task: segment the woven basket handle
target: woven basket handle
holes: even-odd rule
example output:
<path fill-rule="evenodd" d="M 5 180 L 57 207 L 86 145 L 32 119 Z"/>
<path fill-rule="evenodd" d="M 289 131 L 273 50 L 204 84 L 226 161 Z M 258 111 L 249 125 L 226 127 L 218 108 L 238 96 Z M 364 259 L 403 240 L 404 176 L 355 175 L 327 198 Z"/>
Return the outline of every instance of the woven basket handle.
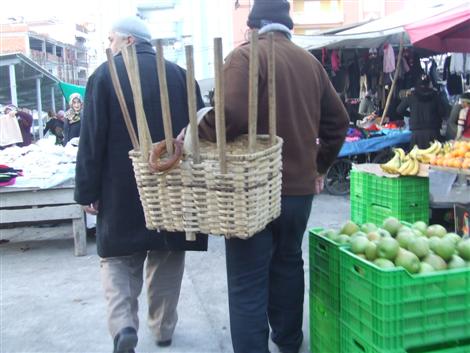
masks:
<path fill-rule="evenodd" d="M 194 161 L 196 164 L 200 163 L 200 148 L 198 132 L 197 106 L 196 101 L 195 71 L 194 69 L 193 46 L 189 45 L 185 47 L 186 61 L 187 70 L 186 77 L 186 81 L 188 101 L 188 109 L 190 126 L 191 142 L 191 149 L 194 157 Z"/>
<path fill-rule="evenodd" d="M 114 57 L 112 51 L 108 48 L 106 51 L 107 60 L 109 67 L 112 83 L 117 96 L 120 107 L 123 114 L 125 124 L 129 134 L 134 151 L 135 150 L 139 150 L 139 145 L 135 130 L 131 120 L 128 108 L 126 104 L 124 96 L 115 65 Z"/>
<path fill-rule="evenodd" d="M 162 113 L 166 146 L 168 154 L 171 155 L 173 154 L 173 136 L 170 107 L 168 91 L 166 73 L 165 65 L 162 39 L 158 39 L 156 43 L 157 63 L 158 79 L 159 83 Z"/>
<path fill-rule="evenodd" d="M 258 85 L 259 67 L 258 44 L 258 30 L 252 30 L 250 37 L 250 47 L 249 70 L 249 95 L 248 118 L 248 148 L 250 153 L 254 153 L 256 148 L 256 143 L 258 108 Z"/>
<path fill-rule="evenodd" d="M 141 158 L 145 161 L 147 161 L 149 156 L 149 152 L 152 146 L 151 137 L 143 105 L 140 77 L 136 50 L 135 45 L 131 45 L 125 47 L 121 50 L 129 79 L 133 96 L 138 132 L 139 140 L 141 148 Z"/>
<path fill-rule="evenodd" d="M 225 125 L 224 98 L 223 87 L 224 83 L 223 70 L 222 45 L 222 38 L 214 38 L 214 55 L 215 77 L 215 113 L 216 131 L 218 154 L 219 154 L 220 170 L 222 174 L 227 174 L 226 149 L 226 129 Z"/>
<path fill-rule="evenodd" d="M 274 145 L 276 141 L 277 128 L 276 105 L 276 91 L 275 68 L 275 60 L 274 35 L 271 31 L 268 36 L 268 87 L 269 121 L 269 131 L 270 141 L 271 145 Z"/>

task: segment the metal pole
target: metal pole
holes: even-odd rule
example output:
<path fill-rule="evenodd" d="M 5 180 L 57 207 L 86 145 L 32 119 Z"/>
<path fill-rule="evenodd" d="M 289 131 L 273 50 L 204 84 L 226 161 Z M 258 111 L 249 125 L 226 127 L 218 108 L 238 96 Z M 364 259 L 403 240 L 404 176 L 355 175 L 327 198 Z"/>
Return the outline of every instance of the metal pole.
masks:
<path fill-rule="evenodd" d="M 18 106 L 17 97 L 17 90 L 16 79 L 15 66 L 16 65 L 13 64 L 9 65 L 9 73 L 10 87 L 11 99 L 11 103 L 15 105 L 16 106 Z"/>
<path fill-rule="evenodd" d="M 53 112 L 56 112 L 56 108 L 55 95 L 55 90 L 53 85 L 51 88 L 51 108 Z"/>
<path fill-rule="evenodd" d="M 63 109 L 65 112 L 66 108 L 66 100 L 64 96 L 62 94 L 62 101 Z"/>
<path fill-rule="evenodd" d="M 42 108 L 41 89 L 41 78 L 37 78 L 36 81 L 37 100 L 38 120 L 38 128 L 39 138 L 42 139 L 43 137 L 43 129 L 42 112 Z"/>

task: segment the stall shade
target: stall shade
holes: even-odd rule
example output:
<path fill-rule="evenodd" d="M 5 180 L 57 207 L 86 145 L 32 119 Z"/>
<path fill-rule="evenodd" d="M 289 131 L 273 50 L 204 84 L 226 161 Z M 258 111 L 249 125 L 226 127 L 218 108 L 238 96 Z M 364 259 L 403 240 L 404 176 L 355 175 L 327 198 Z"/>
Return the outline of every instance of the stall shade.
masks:
<path fill-rule="evenodd" d="M 431 50 L 438 52 L 457 52 L 470 53 L 470 2 L 454 10 L 411 24 L 405 26 L 405 29 L 411 41 L 414 46 Z"/>

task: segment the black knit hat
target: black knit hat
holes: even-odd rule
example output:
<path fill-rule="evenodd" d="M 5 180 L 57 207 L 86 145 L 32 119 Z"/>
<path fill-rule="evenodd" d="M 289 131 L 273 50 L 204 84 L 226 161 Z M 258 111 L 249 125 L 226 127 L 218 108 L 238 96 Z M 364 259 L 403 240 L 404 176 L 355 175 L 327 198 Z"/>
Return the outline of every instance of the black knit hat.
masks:
<path fill-rule="evenodd" d="M 291 29 L 293 28 L 293 22 L 289 14 L 290 5 L 287 0 L 255 0 L 254 4 L 250 13 L 248 17 L 247 23 L 248 27 L 253 28 L 261 28 L 263 20 L 272 22 L 282 24 Z"/>

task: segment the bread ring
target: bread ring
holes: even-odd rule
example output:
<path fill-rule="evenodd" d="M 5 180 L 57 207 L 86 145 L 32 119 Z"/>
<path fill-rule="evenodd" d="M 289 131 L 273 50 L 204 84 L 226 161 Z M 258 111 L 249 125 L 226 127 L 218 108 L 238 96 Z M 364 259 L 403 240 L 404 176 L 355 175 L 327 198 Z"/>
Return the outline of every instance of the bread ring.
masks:
<path fill-rule="evenodd" d="M 174 153 L 169 158 L 164 161 L 160 160 L 162 156 L 167 153 L 166 143 L 164 140 L 159 142 L 154 145 L 150 153 L 149 160 L 149 167 L 152 173 L 160 173 L 168 171 L 175 167 L 178 164 L 182 157 L 183 146 L 182 142 L 174 139 L 172 142 L 173 144 Z"/>

